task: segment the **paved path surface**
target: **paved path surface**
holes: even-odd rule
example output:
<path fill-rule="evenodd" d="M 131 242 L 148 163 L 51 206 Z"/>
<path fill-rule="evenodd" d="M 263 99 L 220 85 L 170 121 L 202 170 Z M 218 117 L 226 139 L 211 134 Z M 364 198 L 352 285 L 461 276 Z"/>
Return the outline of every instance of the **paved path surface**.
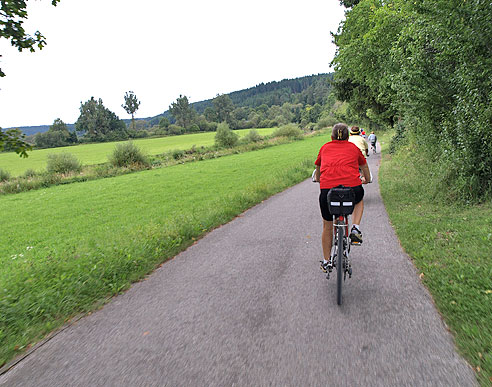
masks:
<path fill-rule="evenodd" d="M 97 312 L 79 321 L 57 335 L 0 378 L 0 386 L 320 386 L 474 386 L 476 382 L 472 369 L 456 354 L 452 340 L 408 257 L 403 253 L 390 225 L 380 197 L 377 182 L 366 187 L 365 212 L 362 225 L 365 239 L 364 245 L 352 250 L 353 277 L 344 286 L 344 305 L 336 306 L 334 278 L 326 280 L 319 269 L 321 220 L 317 203 L 318 185 L 306 181 L 260 204 L 228 224 L 212 232 L 189 249 L 165 264 L 146 280 L 137 284 Z M 372 155 L 369 160 L 375 177 L 380 157 Z"/>

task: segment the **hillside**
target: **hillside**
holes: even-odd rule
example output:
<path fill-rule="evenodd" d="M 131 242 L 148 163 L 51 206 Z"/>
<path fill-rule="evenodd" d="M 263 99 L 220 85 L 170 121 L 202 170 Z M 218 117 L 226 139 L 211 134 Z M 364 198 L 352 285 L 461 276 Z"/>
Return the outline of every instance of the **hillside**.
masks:
<path fill-rule="evenodd" d="M 331 81 L 333 78 L 333 73 L 324 73 L 291 79 L 285 79 L 281 81 L 274 81 L 266 83 L 261 83 L 253 87 L 229 93 L 229 96 L 236 107 L 246 107 L 255 108 L 264 105 L 270 107 L 273 105 L 281 105 L 286 102 L 293 103 L 300 103 L 313 105 L 316 103 L 324 104 L 331 90 Z M 213 107 L 213 98 L 207 100 L 191 103 L 191 106 L 201 115 L 207 107 Z M 152 125 L 157 124 L 161 117 L 169 117 L 171 113 L 167 110 L 161 114 L 154 117 L 144 118 Z"/>

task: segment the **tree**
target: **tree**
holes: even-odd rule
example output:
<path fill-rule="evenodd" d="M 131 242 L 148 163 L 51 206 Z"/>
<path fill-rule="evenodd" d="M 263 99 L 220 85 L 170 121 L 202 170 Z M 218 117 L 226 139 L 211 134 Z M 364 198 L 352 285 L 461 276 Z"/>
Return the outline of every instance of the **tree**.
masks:
<path fill-rule="evenodd" d="M 11 45 L 15 47 L 20 51 L 27 49 L 34 53 L 36 45 L 41 50 L 46 44 L 45 37 L 38 31 L 34 32 L 34 37 L 26 33 L 22 25 L 27 17 L 27 0 L 10 0 L 8 1 L 1 1 L 0 16 L 0 38 L 10 39 Z M 51 3 L 55 7 L 60 0 L 52 0 Z M 0 77 L 4 77 L 5 73 L 0 69 Z"/>
<path fill-rule="evenodd" d="M 125 103 L 122 106 L 128 114 L 131 114 L 132 118 L 132 127 L 135 131 L 134 113 L 138 110 L 140 103 L 137 98 L 133 91 L 130 91 L 125 93 L 124 99 Z"/>
<path fill-rule="evenodd" d="M 169 110 L 171 114 L 175 119 L 178 126 L 185 128 L 189 128 L 193 121 L 196 115 L 195 111 L 190 105 L 187 97 L 180 95 L 175 102 L 170 105 Z"/>
<path fill-rule="evenodd" d="M 349 10 L 334 37 L 337 53 L 333 62 L 336 72 L 335 87 L 339 98 L 349 102 L 347 113 L 355 112 L 359 117 L 370 119 L 374 123 L 396 126 L 398 143 L 412 142 L 413 152 L 427 162 L 429 175 L 439 176 L 441 180 L 436 186 L 436 196 L 441 195 L 443 186 L 449 199 L 482 200 L 492 197 L 492 132 L 490 128 L 492 120 L 492 59 L 490 48 L 492 37 L 492 2 L 484 0 L 470 2 L 457 0 L 431 0 L 412 2 L 404 0 L 361 0 Z"/>
<path fill-rule="evenodd" d="M 37 133 L 33 140 L 38 148 L 48 148 L 65 146 L 78 142 L 77 137 L 75 132 L 70 132 L 68 129 L 66 124 L 59 118 L 57 118 L 50 127 L 48 131 L 44 133 Z"/>
<path fill-rule="evenodd" d="M 105 107 L 104 107 L 102 99 L 96 101 L 93 96 L 91 99 L 84 103 L 81 102 L 80 115 L 75 125 L 77 131 L 84 132 L 84 137 L 92 141 L 103 141 L 123 139 L 129 138 L 128 136 L 125 123 L 114 113 Z"/>
<path fill-rule="evenodd" d="M 162 128 L 168 128 L 170 124 L 169 119 L 166 117 L 162 117 L 159 121 L 159 127 Z"/>
<path fill-rule="evenodd" d="M 69 132 L 67 127 L 65 123 L 59 118 L 57 118 L 57 120 L 56 118 L 51 126 L 50 125 L 49 131 L 56 131 L 65 132 Z"/>
<path fill-rule="evenodd" d="M 12 150 L 16 152 L 20 156 L 25 158 L 28 157 L 27 151 L 32 150 L 32 146 L 24 141 L 25 135 L 18 129 L 9 129 L 4 131 L 0 127 L 0 151 L 8 150 Z"/>
<path fill-rule="evenodd" d="M 359 3 L 361 1 L 359 0 L 340 0 L 340 5 L 344 6 L 345 8 L 349 8 L 353 7 Z"/>
<path fill-rule="evenodd" d="M 217 115 L 215 111 L 212 107 L 209 106 L 205 108 L 204 112 L 204 116 L 208 122 L 216 122 L 217 120 Z"/>
<path fill-rule="evenodd" d="M 218 122 L 227 122 L 230 126 L 232 122 L 232 118 L 231 114 L 234 109 L 234 105 L 229 95 L 225 94 L 220 95 L 219 94 L 212 100 L 213 104 L 216 114 Z"/>

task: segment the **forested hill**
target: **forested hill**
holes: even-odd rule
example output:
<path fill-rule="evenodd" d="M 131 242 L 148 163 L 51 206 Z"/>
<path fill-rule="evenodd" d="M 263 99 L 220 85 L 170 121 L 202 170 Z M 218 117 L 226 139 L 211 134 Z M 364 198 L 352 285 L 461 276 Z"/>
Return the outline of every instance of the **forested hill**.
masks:
<path fill-rule="evenodd" d="M 248 107 L 255 108 L 262 105 L 266 105 L 269 107 L 275 105 L 281 105 L 286 102 L 293 103 L 300 103 L 313 105 L 317 103 L 323 104 L 325 102 L 330 90 L 329 80 L 333 80 L 333 73 L 328 74 L 323 74 L 313 75 L 292 79 L 285 79 L 279 82 L 275 81 L 264 84 L 263 82 L 253 87 L 233 92 L 228 94 L 232 101 L 236 107 Z M 191 104 L 199 114 L 203 113 L 206 107 L 212 106 L 212 99 Z"/>

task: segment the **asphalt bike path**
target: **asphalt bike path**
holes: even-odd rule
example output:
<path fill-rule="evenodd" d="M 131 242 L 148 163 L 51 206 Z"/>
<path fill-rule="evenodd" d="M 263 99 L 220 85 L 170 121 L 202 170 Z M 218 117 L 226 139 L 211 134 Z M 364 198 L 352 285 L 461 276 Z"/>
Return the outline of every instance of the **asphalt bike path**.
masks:
<path fill-rule="evenodd" d="M 368 158 L 375 182 L 365 186 L 365 210 L 362 225 L 364 245 L 351 248 L 353 276 L 344 283 L 342 307 L 336 304 L 336 274 L 328 281 L 318 267 L 322 256 L 320 239 L 322 222 L 318 206 L 319 185 L 307 180 L 257 205 L 226 225 L 214 230 L 185 251 L 163 265 L 145 280 L 135 284 L 125 293 L 115 298 L 103 308 L 67 327 L 0 377 L 0 386 L 319 386 L 477 386 L 473 371 L 456 352 L 452 339 L 409 258 L 402 250 L 390 224 L 379 193 L 377 174 L 380 158 L 379 153 Z"/>

